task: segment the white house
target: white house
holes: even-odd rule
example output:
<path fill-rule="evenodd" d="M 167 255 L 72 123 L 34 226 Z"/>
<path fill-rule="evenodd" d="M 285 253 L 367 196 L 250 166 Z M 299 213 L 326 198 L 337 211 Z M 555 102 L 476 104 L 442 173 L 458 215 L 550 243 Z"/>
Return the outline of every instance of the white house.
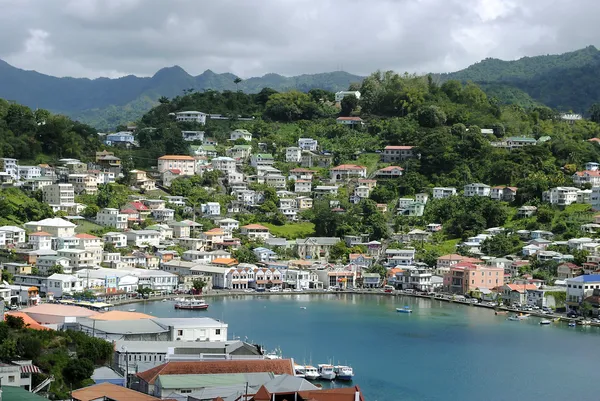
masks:
<path fill-rule="evenodd" d="M 298 147 L 302 150 L 313 151 L 313 152 L 317 151 L 318 147 L 318 142 L 316 139 L 308 138 L 299 138 L 298 141 Z"/>
<path fill-rule="evenodd" d="M 163 173 L 170 170 L 179 170 L 181 175 L 195 175 L 196 163 L 195 159 L 191 156 L 183 155 L 165 155 L 158 158 L 158 166 L 157 168 L 159 173 Z"/>
<path fill-rule="evenodd" d="M 52 205 L 73 204 L 75 200 L 75 192 L 74 188 L 72 184 L 64 183 L 54 184 L 42 187 L 43 198 L 44 202 Z"/>
<path fill-rule="evenodd" d="M 345 96 L 353 96 L 358 100 L 360 100 L 361 94 L 359 91 L 339 91 L 335 93 L 335 102 L 341 102 Z"/>
<path fill-rule="evenodd" d="M 433 198 L 437 199 L 441 199 L 456 195 L 458 193 L 457 192 L 456 188 L 452 187 L 434 187 L 433 190 Z"/>
<path fill-rule="evenodd" d="M 201 210 L 203 214 L 211 216 L 219 216 L 221 213 L 221 208 L 220 203 L 216 202 L 208 202 L 204 204 L 201 204 Z"/>
<path fill-rule="evenodd" d="M 120 213 L 119 209 L 113 208 L 104 208 L 99 211 L 96 216 L 96 222 L 100 225 L 107 227 L 113 227 L 117 229 L 123 230 L 128 227 L 128 215 L 126 214 Z"/>
<path fill-rule="evenodd" d="M 243 139 L 248 142 L 252 141 L 252 132 L 251 134 L 248 130 L 242 129 L 237 129 L 231 132 L 230 133 L 230 140 L 233 141 L 240 139 Z"/>
<path fill-rule="evenodd" d="M 312 182 L 309 180 L 305 180 L 299 179 L 301 180 L 296 180 L 294 184 L 294 192 L 299 193 L 310 193 L 312 189 Z"/>
<path fill-rule="evenodd" d="M 488 185 L 480 183 L 473 183 L 464 186 L 464 196 L 468 197 L 479 196 L 489 197 L 491 192 L 491 188 Z"/>
<path fill-rule="evenodd" d="M 367 168 L 363 166 L 348 164 L 344 164 L 330 169 L 331 180 L 335 182 L 347 180 L 353 178 L 366 178 Z"/>
<path fill-rule="evenodd" d="M 195 111 L 183 111 L 175 113 L 177 122 L 190 122 L 202 124 L 204 125 L 206 122 L 206 114 L 201 112 Z"/>
<path fill-rule="evenodd" d="M 156 247 L 160 245 L 160 233 L 156 231 L 150 230 L 131 230 L 126 233 L 128 243 L 134 246 L 140 247 L 148 245 Z"/>
<path fill-rule="evenodd" d="M 155 209 L 151 211 L 151 213 L 154 219 L 159 222 L 165 222 L 174 220 L 175 212 L 175 210 L 168 208 L 163 208 L 161 209 Z"/>
<path fill-rule="evenodd" d="M 182 130 L 181 132 L 183 140 L 186 141 L 203 141 L 205 132 L 203 131 L 188 131 Z"/>
<path fill-rule="evenodd" d="M 416 251 L 413 249 L 386 249 L 385 255 L 388 265 L 392 267 L 395 266 L 406 266 L 413 265 L 415 261 L 415 257 Z"/>
<path fill-rule="evenodd" d="M 386 167 L 376 171 L 375 176 L 377 178 L 381 179 L 392 178 L 396 178 L 401 177 L 404 169 L 398 166 L 389 166 L 387 167 Z"/>
<path fill-rule="evenodd" d="M 68 258 L 54 255 L 46 255 L 37 257 L 35 266 L 37 267 L 41 275 L 49 275 L 49 271 L 52 267 L 57 266 L 61 266 L 64 274 L 71 274 L 72 270 L 69 265 L 70 261 Z"/>
<path fill-rule="evenodd" d="M 382 161 L 386 163 L 391 163 L 399 161 L 403 161 L 414 157 L 414 146 L 398 145 L 390 145 L 385 147 L 381 155 Z"/>
<path fill-rule="evenodd" d="M 236 172 L 236 162 L 234 158 L 222 156 L 218 157 L 212 159 L 211 162 L 213 170 L 217 170 L 226 173 L 232 173 Z"/>
<path fill-rule="evenodd" d="M 2 234 L 4 238 L 4 245 L 16 245 L 25 243 L 25 235 L 26 231 L 20 227 L 12 226 L 0 226 L 0 234 Z"/>
<path fill-rule="evenodd" d="M 54 237 L 62 238 L 63 237 L 71 237 L 75 236 L 75 229 L 76 225 L 66 220 L 59 218 L 50 218 L 39 221 L 35 221 L 29 222 L 24 224 L 25 229 L 32 232 L 41 231 L 47 232 Z"/>
<path fill-rule="evenodd" d="M 127 245 L 127 235 L 123 233 L 115 232 L 109 232 L 104 234 L 103 239 L 104 242 L 113 244 L 116 248 L 120 248 L 128 246 Z"/>
<path fill-rule="evenodd" d="M 220 228 L 226 233 L 231 234 L 235 230 L 239 229 L 239 221 L 231 218 L 225 218 L 227 219 L 223 219 L 218 222 Z"/>
<path fill-rule="evenodd" d="M 297 147 L 287 147 L 286 150 L 286 154 L 285 158 L 286 162 L 291 163 L 299 163 L 301 160 L 302 155 L 302 151 L 301 148 Z"/>
<path fill-rule="evenodd" d="M 568 279 L 566 280 L 567 294 L 567 299 L 566 297 L 567 305 L 572 309 L 578 309 L 579 304 L 584 301 L 584 299 L 592 295 L 595 289 L 600 289 L 600 275 L 584 275 Z"/>
<path fill-rule="evenodd" d="M 255 167 L 264 166 L 273 166 L 273 165 L 275 161 L 272 155 L 271 154 L 261 153 L 257 153 L 259 154 L 252 155 L 250 161 L 251 166 Z"/>
<path fill-rule="evenodd" d="M 66 295 L 71 295 L 74 293 L 80 292 L 84 290 L 83 280 L 72 275 L 55 273 L 48 277 L 47 282 L 47 288 L 48 292 L 52 292 L 55 297 L 60 298 Z"/>
<path fill-rule="evenodd" d="M 29 234 L 28 239 L 29 244 L 33 250 L 48 250 L 52 249 L 52 235 L 46 232 L 40 231 L 33 233 Z"/>
<path fill-rule="evenodd" d="M 250 239 L 254 239 L 267 240 L 270 236 L 270 232 L 268 228 L 264 226 L 257 224 L 251 224 L 240 227 L 240 234 L 245 235 Z"/>
<path fill-rule="evenodd" d="M 582 186 L 586 184 L 590 184 L 592 186 L 600 186 L 600 171 L 596 170 L 588 170 L 576 172 L 572 176 L 573 183 L 577 186 Z"/>
<path fill-rule="evenodd" d="M 39 166 L 18 166 L 18 176 L 21 181 L 24 181 L 41 177 L 42 176 L 41 169 Z"/>
<path fill-rule="evenodd" d="M 556 187 L 546 191 L 544 191 L 542 195 L 542 200 L 549 203 L 560 206 L 566 206 L 576 202 L 579 189 L 574 187 Z M 592 195 L 593 198 L 593 192 Z"/>

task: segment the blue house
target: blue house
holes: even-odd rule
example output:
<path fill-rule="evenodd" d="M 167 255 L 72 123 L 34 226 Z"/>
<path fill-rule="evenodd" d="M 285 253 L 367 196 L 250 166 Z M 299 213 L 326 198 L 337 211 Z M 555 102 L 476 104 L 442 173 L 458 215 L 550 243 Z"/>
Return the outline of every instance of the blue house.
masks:
<path fill-rule="evenodd" d="M 118 133 L 107 134 L 104 143 L 107 145 L 111 146 L 122 144 L 127 144 L 131 145 L 134 144 L 134 138 L 133 134 L 127 131 L 116 132 Z"/>
<path fill-rule="evenodd" d="M 254 253 L 257 257 L 260 262 L 266 262 L 273 261 L 277 259 L 277 255 L 276 252 L 275 252 L 270 249 L 262 247 L 258 247 L 253 250 Z"/>

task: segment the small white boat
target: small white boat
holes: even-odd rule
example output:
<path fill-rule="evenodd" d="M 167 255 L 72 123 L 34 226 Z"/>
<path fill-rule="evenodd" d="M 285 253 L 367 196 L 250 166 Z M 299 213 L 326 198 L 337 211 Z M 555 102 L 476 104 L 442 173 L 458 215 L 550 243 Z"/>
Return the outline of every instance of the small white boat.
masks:
<path fill-rule="evenodd" d="M 132 309 L 128 309 L 128 312 L 134 312 L 137 310 L 134 308 L 130 308 Z"/>
<path fill-rule="evenodd" d="M 508 318 L 508 320 L 514 321 L 518 321 L 523 320 L 529 318 L 529 315 L 527 314 L 523 314 L 519 315 L 513 315 Z"/>
<path fill-rule="evenodd" d="M 336 375 L 336 379 L 339 380 L 345 381 L 349 381 L 353 380 L 353 369 L 349 366 L 339 365 L 334 366 L 334 368 Z"/>
<path fill-rule="evenodd" d="M 295 376 L 298 377 L 305 378 L 305 367 L 301 365 L 294 365 Z"/>
<path fill-rule="evenodd" d="M 179 302 L 174 305 L 175 309 L 188 310 L 204 310 L 208 309 L 209 305 L 203 300 L 199 300 L 193 299 L 194 300 L 190 300 L 183 302 Z"/>
<path fill-rule="evenodd" d="M 412 313 L 412 308 L 411 310 L 409 306 L 404 306 L 404 308 L 396 308 L 396 311 L 400 313 Z"/>
<path fill-rule="evenodd" d="M 544 319 L 540 321 L 540 325 L 550 325 L 551 323 L 551 321 L 546 319 Z"/>
<path fill-rule="evenodd" d="M 569 322 L 568 325 L 570 327 L 576 327 L 576 323 L 574 322 Z"/>
<path fill-rule="evenodd" d="M 334 366 L 329 364 L 319 364 L 318 367 L 318 371 L 321 379 L 326 380 L 333 380 L 336 378 L 336 374 L 334 370 Z"/>
<path fill-rule="evenodd" d="M 305 365 L 304 370 L 305 379 L 310 380 L 316 380 L 320 378 L 320 375 L 316 367 L 309 365 Z"/>
<path fill-rule="evenodd" d="M 306 310 L 307 308 L 308 307 L 302 306 L 301 305 L 300 309 Z"/>
<path fill-rule="evenodd" d="M 161 302 L 167 302 L 167 299 L 165 298 L 163 298 Z"/>

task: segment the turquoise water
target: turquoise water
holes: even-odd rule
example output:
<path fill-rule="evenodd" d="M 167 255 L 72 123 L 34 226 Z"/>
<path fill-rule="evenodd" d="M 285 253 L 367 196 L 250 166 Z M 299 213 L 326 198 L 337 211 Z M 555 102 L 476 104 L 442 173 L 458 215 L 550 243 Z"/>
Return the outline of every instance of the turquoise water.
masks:
<path fill-rule="evenodd" d="M 521 399 L 526 400 L 563 401 L 567 399 L 600 400 L 599 372 L 597 365 L 600 360 L 600 329 L 587 327 L 568 328 L 564 323 L 540 326 L 538 317 L 519 322 L 507 321 L 505 316 L 495 316 L 492 310 L 411 297 L 388 297 L 342 294 L 320 295 L 291 295 L 277 296 L 240 296 L 208 299 L 209 311 L 175 311 L 172 302 L 148 302 L 144 304 L 124 305 L 119 308 L 125 310 L 135 307 L 137 311 L 161 317 L 181 317 L 208 316 L 224 320 L 229 326 L 229 337 L 238 336 L 243 340 L 262 344 L 270 350 L 280 347 L 285 357 L 293 357 L 297 363 L 325 363 L 331 360 L 353 366 L 355 373 L 354 384 L 358 384 L 369 400 L 382 401 L 386 400 L 427 401 L 477 400 L 498 401 Z M 394 308 L 411 305 L 414 314 L 398 314 Z"/>

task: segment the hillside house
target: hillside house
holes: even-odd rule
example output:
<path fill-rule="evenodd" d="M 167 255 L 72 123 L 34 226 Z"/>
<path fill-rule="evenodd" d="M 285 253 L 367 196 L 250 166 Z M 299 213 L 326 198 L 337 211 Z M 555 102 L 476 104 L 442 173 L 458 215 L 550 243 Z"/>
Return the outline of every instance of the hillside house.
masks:
<path fill-rule="evenodd" d="M 364 125 L 364 121 L 359 117 L 338 117 L 335 121 L 339 124 L 347 125 L 352 127 L 356 126 L 360 126 Z"/>
<path fill-rule="evenodd" d="M 316 139 L 308 138 L 299 138 L 298 141 L 298 147 L 302 150 L 306 150 L 315 152 L 318 148 L 318 142 Z"/>
<path fill-rule="evenodd" d="M 403 161 L 415 157 L 414 150 L 414 146 L 405 146 L 389 145 L 391 146 L 386 146 L 381 154 L 382 161 L 385 163 L 391 163 L 399 161 Z"/>
<path fill-rule="evenodd" d="M 334 182 L 341 181 L 346 181 L 353 178 L 366 178 L 367 172 L 367 168 L 363 166 L 348 164 L 340 165 L 336 167 L 331 168 L 330 171 L 331 180 Z"/>
<path fill-rule="evenodd" d="M 242 129 L 237 129 L 231 132 L 230 133 L 230 139 L 231 141 L 235 141 L 239 139 L 242 139 L 248 142 L 252 142 L 252 132 L 251 134 L 248 130 Z"/>
<path fill-rule="evenodd" d="M 376 171 L 375 176 L 378 179 L 394 178 L 398 178 L 401 177 L 404 169 L 402 167 L 396 166 L 389 166 L 387 167 L 386 167 Z"/>
<path fill-rule="evenodd" d="M 158 172 L 163 173 L 169 170 L 175 169 L 180 170 L 181 175 L 194 175 L 195 173 L 196 162 L 194 158 L 190 156 L 184 155 L 166 155 L 158 158 Z"/>
<path fill-rule="evenodd" d="M 205 113 L 196 111 L 184 111 L 175 113 L 177 123 L 178 122 L 185 122 L 196 123 L 204 125 L 206 122 L 207 115 Z"/>

